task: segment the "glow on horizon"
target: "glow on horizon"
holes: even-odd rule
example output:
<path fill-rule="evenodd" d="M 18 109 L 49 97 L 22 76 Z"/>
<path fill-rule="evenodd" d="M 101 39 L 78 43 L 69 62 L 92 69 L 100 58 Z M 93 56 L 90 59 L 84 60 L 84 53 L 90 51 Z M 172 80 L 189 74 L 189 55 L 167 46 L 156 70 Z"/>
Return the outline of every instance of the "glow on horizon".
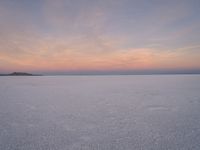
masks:
<path fill-rule="evenodd" d="M 99 70 L 130 70 L 181 69 L 200 69 L 200 32 L 200 20 L 197 14 L 200 13 L 199 7 L 200 3 L 194 0 L 182 0 L 162 2 L 154 0 L 131 1 L 127 0 L 123 1 L 113 0 L 92 1 L 88 0 L 81 1 L 57 0 L 18 1 L 13 1 L 8 1 L 0 2 L 0 45 L 0 72 L 10 72 L 20 70 L 27 71 L 46 72 L 90 70 L 98 71 Z"/>

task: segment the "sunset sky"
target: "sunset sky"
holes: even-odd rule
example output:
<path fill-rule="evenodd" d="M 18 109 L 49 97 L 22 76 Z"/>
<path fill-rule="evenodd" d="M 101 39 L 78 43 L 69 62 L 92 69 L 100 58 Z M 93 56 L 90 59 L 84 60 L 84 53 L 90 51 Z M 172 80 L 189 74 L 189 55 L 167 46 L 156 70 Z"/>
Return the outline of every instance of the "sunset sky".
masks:
<path fill-rule="evenodd" d="M 160 71 L 200 70 L 200 0 L 0 0 L 0 73 L 4 73 L 18 71 L 40 73 L 58 74 L 74 72 L 115 72 Z"/>

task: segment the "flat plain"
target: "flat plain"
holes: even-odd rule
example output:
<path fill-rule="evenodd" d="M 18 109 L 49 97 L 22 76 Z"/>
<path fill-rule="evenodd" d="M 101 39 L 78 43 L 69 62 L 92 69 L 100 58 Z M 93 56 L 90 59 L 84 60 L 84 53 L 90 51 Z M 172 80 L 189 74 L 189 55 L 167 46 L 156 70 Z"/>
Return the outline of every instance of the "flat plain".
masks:
<path fill-rule="evenodd" d="M 128 76 L 41 76 L 19 77 L 0 77 L 0 149 L 3 150 L 176 150 L 200 150 L 200 75 L 130 75 Z"/>

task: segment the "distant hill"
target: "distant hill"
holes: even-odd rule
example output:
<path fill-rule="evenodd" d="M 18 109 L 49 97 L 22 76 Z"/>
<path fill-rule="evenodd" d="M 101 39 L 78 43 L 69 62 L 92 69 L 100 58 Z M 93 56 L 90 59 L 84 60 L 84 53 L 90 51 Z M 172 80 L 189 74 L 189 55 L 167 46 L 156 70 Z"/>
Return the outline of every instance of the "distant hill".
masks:
<path fill-rule="evenodd" d="M 14 73 L 6 74 L 0 74 L 0 76 L 42 76 L 38 74 L 33 74 L 22 72 L 12 72 Z"/>

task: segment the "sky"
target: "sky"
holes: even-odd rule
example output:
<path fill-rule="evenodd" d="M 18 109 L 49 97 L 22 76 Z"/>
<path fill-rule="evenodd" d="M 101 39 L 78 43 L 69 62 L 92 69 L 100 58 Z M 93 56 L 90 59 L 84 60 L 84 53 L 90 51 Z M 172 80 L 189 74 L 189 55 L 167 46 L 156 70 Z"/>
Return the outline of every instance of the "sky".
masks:
<path fill-rule="evenodd" d="M 88 72 L 92 73 L 107 72 L 115 72 L 119 73 L 128 72 L 157 72 L 162 71 L 166 72 L 175 71 L 187 71 L 191 72 L 200 70 L 200 0 L 0 0 L 0 73 L 4 73 L 16 71 L 53 74 L 78 73 Z"/>

